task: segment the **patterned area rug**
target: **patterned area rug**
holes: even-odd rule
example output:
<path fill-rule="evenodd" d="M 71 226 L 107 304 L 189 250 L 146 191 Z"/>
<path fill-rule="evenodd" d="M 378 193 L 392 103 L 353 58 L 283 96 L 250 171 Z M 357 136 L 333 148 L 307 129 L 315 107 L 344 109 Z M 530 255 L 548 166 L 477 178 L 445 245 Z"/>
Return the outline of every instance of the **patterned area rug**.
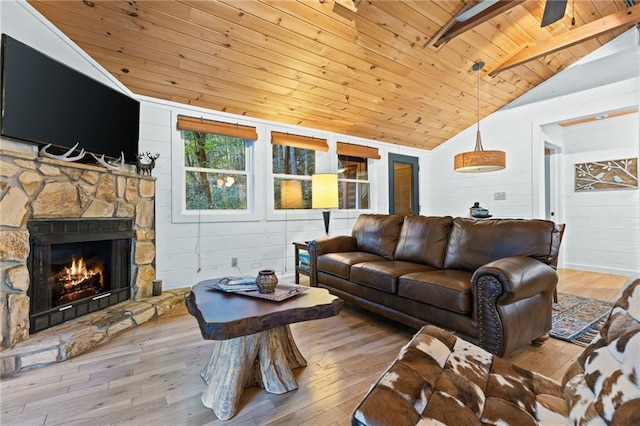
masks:
<path fill-rule="evenodd" d="M 553 303 L 552 324 L 552 328 L 548 335 L 555 338 L 568 341 L 583 346 L 587 346 L 596 336 L 599 330 L 607 318 L 613 305 L 613 303 L 571 295 L 563 293 L 558 293 L 558 303 Z"/>

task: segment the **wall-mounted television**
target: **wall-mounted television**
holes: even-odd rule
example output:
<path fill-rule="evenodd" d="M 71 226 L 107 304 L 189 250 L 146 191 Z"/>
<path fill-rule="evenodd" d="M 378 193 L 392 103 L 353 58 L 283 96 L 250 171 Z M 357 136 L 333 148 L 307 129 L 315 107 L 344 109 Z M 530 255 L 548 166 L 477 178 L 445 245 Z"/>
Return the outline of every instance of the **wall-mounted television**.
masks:
<path fill-rule="evenodd" d="M 2 33 L 1 117 L 0 134 L 4 137 L 37 144 L 41 146 L 51 144 L 58 149 L 66 151 L 77 143 L 79 149 L 112 159 L 119 158 L 123 151 L 127 163 L 135 163 L 138 147 L 140 106 L 138 101 L 85 75 Z"/>

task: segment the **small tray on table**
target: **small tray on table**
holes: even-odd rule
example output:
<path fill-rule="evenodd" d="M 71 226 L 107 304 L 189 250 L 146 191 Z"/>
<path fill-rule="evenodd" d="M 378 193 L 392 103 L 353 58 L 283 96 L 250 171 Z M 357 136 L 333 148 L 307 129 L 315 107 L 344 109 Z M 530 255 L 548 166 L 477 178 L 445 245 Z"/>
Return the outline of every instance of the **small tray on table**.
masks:
<path fill-rule="evenodd" d="M 229 281 L 239 280 L 245 277 L 225 277 L 216 280 L 210 287 L 211 288 L 222 291 L 241 295 L 279 302 L 306 291 L 309 286 L 285 283 L 278 283 L 273 293 L 260 293 L 255 285 L 245 284 L 235 290 L 232 285 L 228 285 Z"/>

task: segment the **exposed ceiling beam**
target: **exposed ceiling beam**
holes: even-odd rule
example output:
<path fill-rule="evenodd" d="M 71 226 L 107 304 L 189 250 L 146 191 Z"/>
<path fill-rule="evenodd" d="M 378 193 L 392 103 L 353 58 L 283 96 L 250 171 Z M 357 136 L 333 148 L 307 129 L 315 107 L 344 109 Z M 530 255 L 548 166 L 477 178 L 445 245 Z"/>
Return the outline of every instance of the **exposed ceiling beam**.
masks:
<path fill-rule="evenodd" d="M 618 117 L 630 114 L 634 114 L 638 113 L 638 108 L 631 108 L 629 109 L 621 110 L 584 117 L 577 119 L 560 122 L 558 124 L 563 127 L 566 127 L 605 119 Z"/>
<path fill-rule="evenodd" d="M 500 72 L 517 66 L 566 48 L 596 37 L 604 33 L 621 27 L 633 25 L 640 22 L 640 3 L 625 10 L 609 15 L 557 36 L 546 42 L 540 43 L 534 46 L 524 48 L 499 65 L 489 72 L 489 76 L 494 76 Z"/>
<path fill-rule="evenodd" d="M 482 5 L 483 1 L 476 1 L 465 4 L 458 13 L 441 28 L 423 47 L 429 47 L 433 46 L 438 48 L 455 37 L 499 15 L 524 2 L 524 0 L 501 0 L 468 19 L 463 21 L 459 21 L 460 16 L 474 8 Z"/>

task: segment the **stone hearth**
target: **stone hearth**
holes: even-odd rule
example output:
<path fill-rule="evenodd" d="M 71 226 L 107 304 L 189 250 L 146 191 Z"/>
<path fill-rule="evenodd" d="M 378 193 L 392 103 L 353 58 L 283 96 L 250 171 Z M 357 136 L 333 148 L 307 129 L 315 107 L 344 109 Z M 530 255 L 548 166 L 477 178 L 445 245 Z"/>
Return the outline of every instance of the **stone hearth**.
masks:
<path fill-rule="evenodd" d="M 165 291 L 162 295 L 138 300 L 132 300 L 118 304 L 97 312 L 82 316 L 38 333 L 10 349 L 6 349 L 0 352 L 0 377 L 66 360 L 108 341 L 116 335 L 140 325 L 155 317 L 159 316 L 184 303 L 186 295 L 190 292 L 191 288 L 184 288 Z"/>
<path fill-rule="evenodd" d="M 30 245 L 27 223 L 30 219 L 133 218 L 134 234 L 132 245 L 131 303 L 144 301 L 145 308 L 124 308 L 117 316 L 135 318 L 138 309 L 147 311 L 155 277 L 155 218 L 154 214 L 155 182 L 153 177 L 137 175 L 133 171 L 111 170 L 98 166 L 66 162 L 26 153 L 17 152 L 1 149 L 0 154 L 0 265 L 2 269 L 0 287 L 0 343 L 3 361 L 20 355 L 15 353 L 16 348 L 24 347 L 27 341 L 38 338 L 40 332 L 30 337 L 29 328 L 29 313 L 30 305 L 28 293 L 30 283 L 28 265 Z M 58 327 L 64 327 L 66 323 L 51 329 L 61 331 Z M 111 328 L 108 334 L 113 334 L 116 330 Z"/>

